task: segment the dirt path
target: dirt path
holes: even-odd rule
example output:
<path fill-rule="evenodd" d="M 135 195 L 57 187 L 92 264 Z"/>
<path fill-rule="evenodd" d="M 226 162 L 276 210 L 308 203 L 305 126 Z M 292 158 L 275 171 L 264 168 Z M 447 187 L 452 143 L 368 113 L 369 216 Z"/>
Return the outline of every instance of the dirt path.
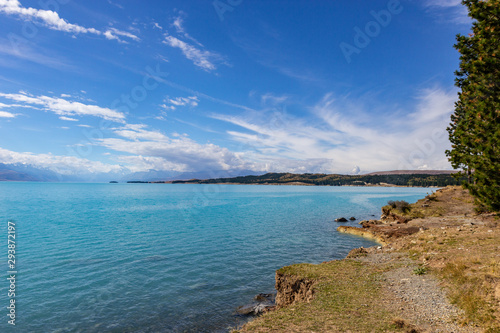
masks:
<path fill-rule="evenodd" d="M 473 333 L 481 331 L 474 327 L 465 327 L 457 324 L 458 319 L 464 315 L 463 311 L 450 303 L 445 290 L 441 287 L 438 279 L 430 274 L 415 275 L 415 270 L 421 267 L 416 261 L 397 253 L 372 249 L 374 251 L 366 256 L 358 258 L 361 262 L 370 263 L 376 265 L 391 264 L 396 267 L 383 274 L 383 282 L 385 293 L 384 306 L 392 310 L 395 318 L 400 318 L 399 325 L 406 326 L 407 331 L 422 332 L 440 332 Z"/>

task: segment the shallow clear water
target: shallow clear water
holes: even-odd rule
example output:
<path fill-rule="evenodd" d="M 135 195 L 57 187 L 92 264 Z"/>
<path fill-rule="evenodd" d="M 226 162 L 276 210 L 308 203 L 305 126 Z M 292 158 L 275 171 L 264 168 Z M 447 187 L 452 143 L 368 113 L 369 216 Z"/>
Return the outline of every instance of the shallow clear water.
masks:
<path fill-rule="evenodd" d="M 354 247 L 375 245 L 370 241 L 336 232 L 337 223 L 332 222 L 334 218 L 355 216 L 358 220 L 380 215 L 380 207 L 390 200 L 403 200 L 414 202 L 431 190 L 419 188 L 268 186 L 133 184 L 0 183 L 0 219 L 5 240 L 7 236 L 7 220 L 16 221 L 16 262 L 18 271 L 16 285 L 16 328 L 7 325 L 8 281 L 4 278 L 0 285 L 0 327 L 0 331 L 43 332 L 224 332 L 246 320 L 233 314 L 236 307 L 248 303 L 257 293 L 274 291 L 274 271 L 283 266 L 301 262 L 319 263 L 323 261 L 342 258 Z M 7 277 L 7 245 L 5 241 L 2 268 L 2 276 Z M 356 221 L 343 225 L 356 225 Z"/>

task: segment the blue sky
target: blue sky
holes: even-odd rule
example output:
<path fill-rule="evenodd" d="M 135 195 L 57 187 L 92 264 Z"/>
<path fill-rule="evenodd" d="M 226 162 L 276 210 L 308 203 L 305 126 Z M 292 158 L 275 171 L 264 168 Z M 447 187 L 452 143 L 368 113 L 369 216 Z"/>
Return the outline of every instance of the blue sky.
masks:
<path fill-rule="evenodd" d="M 24 163 L 68 174 L 80 174 L 108 172 L 124 173 L 154 170 L 185 172 L 213 170 L 245 170 L 279 172 L 363 173 L 372 171 L 400 169 L 450 169 L 443 151 L 449 147 L 446 129 L 457 93 L 454 83 L 454 72 L 458 67 L 458 53 L 453 47 L 456 33 L 469 33 L 471 22 L 459 0 L 288 1 L 226 0 L 206 1 L 28 0 L 0 0 L 0 163 Z"/>

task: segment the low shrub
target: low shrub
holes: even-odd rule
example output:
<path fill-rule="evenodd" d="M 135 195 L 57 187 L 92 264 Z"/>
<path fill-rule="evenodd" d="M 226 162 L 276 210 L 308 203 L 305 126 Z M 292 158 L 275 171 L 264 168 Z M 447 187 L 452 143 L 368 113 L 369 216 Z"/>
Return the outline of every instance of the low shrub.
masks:
<path fill-rule="evenodd" d="M 426 200 L 431 201 L 438 201 L 437 198 L 437 197 L 436 193 L 432 192 L 431 194 L 427 194 L 425 197 Z"/>
<path fill-rule="evenodd" d="M 398 201 L 389 200 L 388 202 L 388 206 L 384 206 L 384 208 L 389 208 L 395 209 L 403 213 L 407 213 L 410 212 L 411 208 L 410 204 L 406 201 L 402 200 Z"/>

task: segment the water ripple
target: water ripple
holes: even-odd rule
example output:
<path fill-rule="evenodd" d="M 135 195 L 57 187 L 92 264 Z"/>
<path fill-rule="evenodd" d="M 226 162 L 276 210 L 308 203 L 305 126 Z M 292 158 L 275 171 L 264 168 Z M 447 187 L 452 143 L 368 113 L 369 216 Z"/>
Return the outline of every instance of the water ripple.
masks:
<path fill-rule="evenodd" d="M 5 215 L 18 220 L 18 260 L 19 282 L 17 296 L 20 306 L 19 332 L 226 332 L 228 328 L 242 323 L 244 319 L 234 315 L 234 308 L 251 300 L 256 293 L 274 291 L 274 271 L 284 265 L 300 262 L 318 263 L 343 257 L 353 247 L 373 245 L 370 241 L 336 234 L 334 217 L 355 215 L 358 219 L 371 217 L 389 199 L 416 200 L 428 191 L 427 189 L 341 188 L 318 187 L 240 186 L 222 187 L 215 193 L 213 187 L 182 185 L 151 186 L 138 184 L 117 186 L 105 184 L 45 184 L 13 183 L 0 185 L 0 201 Z M 198 207 L 196 197 L 201 193 L 211 193 L 207 203 Z M 0 304 L 7 304 L 6 293 L 0 293 Z M 1 322 L 0 331 L 4 332 L 6 323 Z M 30 202 L 30 209 L 26 209 L 26 202 Z"/>

